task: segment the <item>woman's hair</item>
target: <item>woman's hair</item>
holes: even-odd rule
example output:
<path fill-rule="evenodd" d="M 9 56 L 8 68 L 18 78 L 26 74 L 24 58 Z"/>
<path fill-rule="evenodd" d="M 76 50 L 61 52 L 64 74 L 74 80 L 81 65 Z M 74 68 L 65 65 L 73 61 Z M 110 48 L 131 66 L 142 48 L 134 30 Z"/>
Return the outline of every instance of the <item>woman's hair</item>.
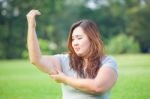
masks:
<path fill-rule="evenodd" d="M 103 54 L 103 43 L 101 39 L 96 25 L 93 21 L 89 20 L 81 20 L 75 23 L 71 26 L 69 34 L 68 41 L 69 56 L 71 69 L 72 69 L 77 72 L 78 76 L 82 77 L 83 78 L 95 78 L 101 65 L 101 61 Z M 76 27 L 80 27 L 82 28 L 84 32 L 87 36 L 90 42 L 90 46 L 88 55 L 87 59 L 88 61 L 86 70 L 84 72 L 83 59 L 83 58 L 77 55 L 74 50 L 72 46 L 72 34 L 74 30 Z"/>

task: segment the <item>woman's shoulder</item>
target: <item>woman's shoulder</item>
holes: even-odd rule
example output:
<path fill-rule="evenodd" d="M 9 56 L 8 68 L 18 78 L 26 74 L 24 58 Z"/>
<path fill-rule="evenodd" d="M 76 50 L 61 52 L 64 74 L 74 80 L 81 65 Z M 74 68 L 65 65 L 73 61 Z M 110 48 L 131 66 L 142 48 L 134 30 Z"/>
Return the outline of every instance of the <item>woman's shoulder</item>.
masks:
<path fill-rule="evenodd" d="M 116 62 L 115 58 L 113 56 L 109 55 L 106 55 L 102 57 L 102 63 L 110 62 L 111 61 Z"/>
<path fill-rule="evenodd" d="M 68 57 L 69 56 L 68 53 L 63 53 L 61 54 L 56 54 L 53 56 L 62 57 Z"/>
<path fill-rule="evenodd" d="M 55 57 L 61 61 L 66 61 L 70 58 L 69 57 L 68 53 L 64 53 L 66 54 L 57 54 L 53 56 Z"/>
<path fill-rule="evenodd" d="M 117 61 L 116 60 L 113 56 L 107 55 L 105 57 L 104 55 L 101 62 L 102 64 L 102 66 L 109 67 L 110 67 L 116 70 L 118 69 Z"/>

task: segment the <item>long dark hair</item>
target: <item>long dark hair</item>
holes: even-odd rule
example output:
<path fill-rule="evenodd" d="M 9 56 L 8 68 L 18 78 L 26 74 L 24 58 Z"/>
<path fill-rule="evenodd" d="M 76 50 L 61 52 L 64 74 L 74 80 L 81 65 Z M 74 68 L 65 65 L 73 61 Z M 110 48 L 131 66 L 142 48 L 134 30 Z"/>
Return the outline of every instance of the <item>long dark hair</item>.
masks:
<path fill-rule="evenodd" d="M 69 56 L 71 69 L 72 69 L 77 72 L 78 76 L 80 76 L 82 78 L 95 78 L 100 67 L 101 63 L 102 56 L 104 55 L 103 50 L 103 43 L 101 39 L 96 25 L 93 21 L 89 20 L 81 20 L 77 22 L 72 25 L 69 32 L 68 42 Z M 80 27 L 82 28 L 84 32 L 87 36 L 90 42 L 90 47 L 87 59 L 88 59 L 87 67 L 85 71 L 83 69 L 83 58 L 77 55 L 74 50 L 72 46 L 72 34 L 74 30 L 76 27 Z"/>

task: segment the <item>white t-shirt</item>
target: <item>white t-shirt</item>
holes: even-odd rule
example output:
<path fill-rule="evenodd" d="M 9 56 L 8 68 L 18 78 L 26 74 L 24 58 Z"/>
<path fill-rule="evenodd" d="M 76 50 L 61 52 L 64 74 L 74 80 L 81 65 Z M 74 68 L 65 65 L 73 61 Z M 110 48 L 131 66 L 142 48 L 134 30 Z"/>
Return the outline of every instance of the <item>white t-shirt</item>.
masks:
<path fill-rule="evenodd" d="M 109 99 L 110 93 L 110 91 L 108 91 L 104 93 L 100 94 L 95 94 L 97 95 L 87 93 L 74 88 L 68 85 L 64 84 L 60 85 L 62 86 L 62 99 Z M 58 59 L 59 59 L 61 66 L 62 72 L 66 75 L 72 77 L 77 78 L 77 74 L 74 70 L 70 68 L 69 63 L 69 55 L 67 54 L 58 54 L 54 56 Z M 109 67 L 113 69 L 117 72 L 117 64 L 113 57 L 109 56 L 105 56 L 102 60 L 102 67 L 105 66 Z"/>

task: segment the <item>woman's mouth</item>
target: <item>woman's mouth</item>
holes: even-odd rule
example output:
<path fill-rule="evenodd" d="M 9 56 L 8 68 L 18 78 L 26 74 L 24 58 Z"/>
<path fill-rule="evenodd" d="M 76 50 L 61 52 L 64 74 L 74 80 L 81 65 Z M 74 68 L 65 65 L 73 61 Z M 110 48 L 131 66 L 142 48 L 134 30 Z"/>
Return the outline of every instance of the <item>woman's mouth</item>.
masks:
<path fill-rule="evenodd" d="M 79 51 L 80 49 L 81 48 L 77 47 L 76 46 L 75 51 Z"/>

